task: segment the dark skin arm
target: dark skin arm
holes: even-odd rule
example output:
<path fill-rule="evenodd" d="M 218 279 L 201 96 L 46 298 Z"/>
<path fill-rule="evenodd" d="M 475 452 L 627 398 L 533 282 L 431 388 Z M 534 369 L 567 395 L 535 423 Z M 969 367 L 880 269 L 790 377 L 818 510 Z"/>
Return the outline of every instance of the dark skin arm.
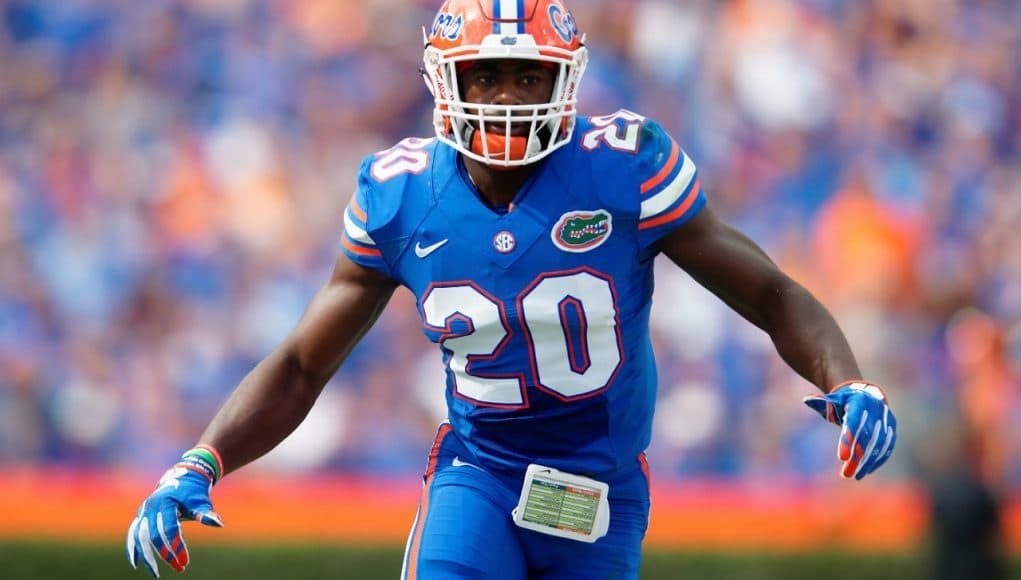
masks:
<path fill-rule="evenodd" d="M 659 249 L 675 263 L 746 319 L 769 334 L 779 354 L 790 367 L 825 393 L 843 381 L 862 378 L 858 365 L 846 339 L 830 312 L 805 288 L 783 273 L 764 251 L 749 238 L 721 220 L 707 207 L 692 219 L 660 240 Z"/>
<path fill-rule="evenodd" d="M 297 427 L 309 412 L 325 385 L 355 345 L 376 320 L 393 293 L 397 283 L 381 273 L 358 265 L 342 254 L 338 259 L 330 279 L 314 296 L 297 326 L 281 345 L 258 364 L 240 383 L 203 433 L 200 442 L 212 446 L 221 453 L 226 475 L 270 451 Z"/>

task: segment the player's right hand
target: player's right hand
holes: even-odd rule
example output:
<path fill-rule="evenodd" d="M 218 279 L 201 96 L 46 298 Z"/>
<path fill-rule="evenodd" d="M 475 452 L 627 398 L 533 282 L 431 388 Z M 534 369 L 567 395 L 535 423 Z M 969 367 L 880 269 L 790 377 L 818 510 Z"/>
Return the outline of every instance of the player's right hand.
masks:
<path fill-rule="evenodd" d="M 134 569 L 140 560 L 154 577 L 159 578 L 157 558 L 162 559 L 178 572 L 183 572 L 189 561 L 188 551 L 181 532 L 180 519 L 198 521 L 203 524 L 215 527 L 223 527 L 222 519 L 213 509 L 209 494 L 217 474 L 208 466 L 187 455 L 162 476 L 156 488 L 140 507 L 128 530 L 126 545 L 128 561 Z"/>

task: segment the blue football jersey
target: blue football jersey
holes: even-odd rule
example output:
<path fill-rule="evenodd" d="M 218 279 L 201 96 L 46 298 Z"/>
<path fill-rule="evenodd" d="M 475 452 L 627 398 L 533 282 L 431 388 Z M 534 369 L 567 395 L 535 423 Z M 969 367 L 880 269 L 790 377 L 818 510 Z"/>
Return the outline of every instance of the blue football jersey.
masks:
<path fill-rule="evenodd" d="M 342 249 L 354 262 L 386 273 L 415 293 L 424 333 L 440 346 L 447 373 L 446 388 L 450 426 L 475 456 L 467 459 L 494 470 L 517 471 L 534 462 L 576 473 L 605 474 L 630 465 L 649 443 L 657 381 L 649 330 L 655 241 L 698 213 L 705 205 L 694 164 L 659 124 L 624 110 L 604 117 L 578 118 L 572 141 L 541 162 L 505 212 L 490 207 L 481 200 L 455 150 L 432 139 L 406 139 L 394 147 L 366 158 L 361 166 L 357 190 L 346 210 Z"/>

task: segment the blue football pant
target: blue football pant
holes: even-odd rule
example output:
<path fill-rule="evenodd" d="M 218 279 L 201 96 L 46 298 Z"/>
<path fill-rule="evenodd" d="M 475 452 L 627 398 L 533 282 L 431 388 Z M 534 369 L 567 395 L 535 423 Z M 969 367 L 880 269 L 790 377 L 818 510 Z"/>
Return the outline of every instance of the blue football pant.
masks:
<path fill-rule="evenodd" d="M 511 512 L 518 503 L 521 481 L 512 482 L 462 462 L 455 436 L 442 430 L 430 459 L 418 513 L 406 549 L 401 579 L 420 580 L 485 579 L 489 580 L 620 579 L 638 579 L 641 543 L 647 527 L 649 510 L 648 481 L 637 457 L 634 470 L 610 485 L 610 526 L 607 535 L 592 544 L 548 535 L 518 527 L 513 523 Z M 455 456 L 461 459 L 454 465 Z"/>

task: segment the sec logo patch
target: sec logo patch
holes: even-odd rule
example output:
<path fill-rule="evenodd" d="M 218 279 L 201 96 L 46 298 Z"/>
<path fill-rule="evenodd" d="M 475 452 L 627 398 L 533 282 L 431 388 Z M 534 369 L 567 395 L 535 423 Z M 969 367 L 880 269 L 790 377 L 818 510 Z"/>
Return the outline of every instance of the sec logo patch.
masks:
<path fill-rule="evenodd" d="M 508 231 L 501 231 L 494 236 L 493 241 L 493 246 L 498 252 L 506 254 L 512 252 L 516 245 L 516 241 L 513 235 Z"/>

